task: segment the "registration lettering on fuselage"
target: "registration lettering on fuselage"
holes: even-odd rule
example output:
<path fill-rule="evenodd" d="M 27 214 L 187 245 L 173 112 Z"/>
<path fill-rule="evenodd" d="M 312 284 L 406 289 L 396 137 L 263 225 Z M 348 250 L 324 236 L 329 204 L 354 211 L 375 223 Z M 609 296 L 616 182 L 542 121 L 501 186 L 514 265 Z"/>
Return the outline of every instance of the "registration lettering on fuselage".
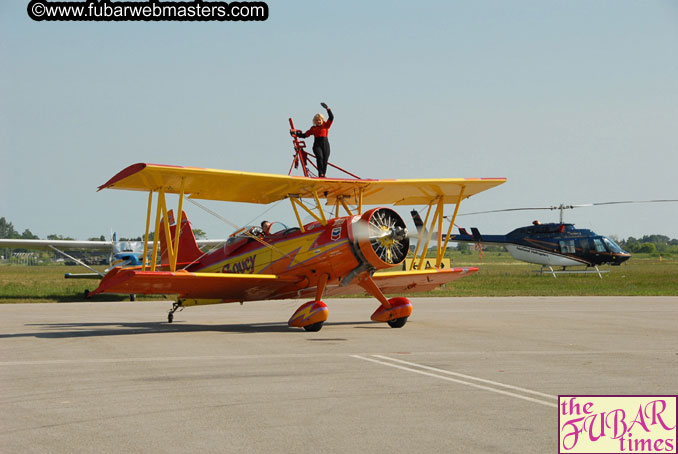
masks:
<path fill-rule="evenodd" d="M 222 269 L 222 273 L 253 274 L 254 270 L 256 255 L 253 255 L 238 262 L 230 263 L 225 264 Z"/>

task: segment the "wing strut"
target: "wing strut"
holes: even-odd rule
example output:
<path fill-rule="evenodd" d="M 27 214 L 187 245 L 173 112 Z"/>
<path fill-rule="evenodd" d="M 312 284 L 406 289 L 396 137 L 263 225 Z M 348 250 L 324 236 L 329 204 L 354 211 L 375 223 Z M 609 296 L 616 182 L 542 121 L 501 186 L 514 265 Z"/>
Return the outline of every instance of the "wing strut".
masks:
<path fill-rule="evenodd" d="M 421 230 L 426 238 L 421 253 L 419 257 L 419 248 L 422 241 L 418 241 L 414 253 L 413 259 L 410 265 L 410 270 L 414 270 L 416 262 L 417 269 L 422 269 L 425 260 L 428 247 L 434 231 L 437 231 L 436 264 L 436 268 L 440 269 L 449 240 L 452 229 L 460 207 L 461 201 L 464 199 L 466 186 L 462 185 L 458 196 L 455 201 L 455 210 L 443 244 L 442 231 L 444 212 L 445 198 L 439 195 L 430 201 L 425 219 Z M 435 204 L 435 209 L 430 224 L 428 223 Z M 426 229 L 427 224 L 430 226 Z"/>
<path fill-rule="evenodd" d="M 440 224 L 441 218 L 443 215 L 443 211 L 444 205 L 442 197 L 438 196 L 436 199 L 432 200 L 429 206 L 429 213 L 435 203 L 437 205 L 434 216 L 431 222 L 431 227 L 429 230 L 422 252 L 418 265 L 418 270 L 422 267 L 427 254 L 428 246 L 433 234 L 434 227 L 437 223 Z M 442 247 L 441 246 L 440 241 L 438 244 L 438 248 Z"/>
<path fill-rule="evenodd" d="M 339 209 L 340 203 L 346 211 L 349 216 L 353 216 L 354 214 L 348 205 L 345 200 L 346 196 L 341 195 L 336 198 L 335 216 L 339 216 Z"/>
<path fill-rule="evenodd" d="M 82 266 L 92 271 L 103 278 L 104 274 L 96 270 L 85 263 L 85 262 L 78 259 L 58 249 L 52 245 L 48 245 L 49 248 L 58 253 L 72 260 Z"/>
<path fill-rule="evenodd" d="M 466 187 L 465 185 L 461 187 L 460 193 L 455 207 L 455 208 L 448 230 L 446 235 L 446 239 L 444 244 L 442 248 L 442 254 L 439 250 L 439 254 L 437 263 L 437 267 L 439 267 L 442 259 L 442 255 L 447 247 L 452 230 L 455 224 L 456 218 L 462 201 Z"/>
<path fill-rule="evenodd" d="M 158 250 L 159 244 L 159 238 L 155 238 L 158 234 L 160 225 L 160 207 L 161 199 L 160 194 L 163 193 L 163 189 L 161 187 L 158 191 L 158 204 L 156 210 L 155 228 L 154 232 L 154 239 L 152 256 L 151 263 L 151 271 L 156 271 Z M 148 216 L 150 217 L 151 213 L 149 210 Z M 148 242 L 148 235 L 146 238 L 146 242 Z"/>
<path fill-rule="evenodd" d="M 146 271 L 147 264 L 148 244 L 151 214 L 152 210 L 153 191 L 149 191 L 148 204 L 147 213 L 146 226 L 144 240 L 144 247 L 142 259 L 142 271 Z"/>
<path fill-rule="evenodd" d="M 421 241 L 417 240 L 417 245 L 415 249 L 413 259 L 410 265 L 410 270 L 413 270 L 416 259 L 418 255 L 419 248 Z M 424 222 L 424 227 L 425 227 L 428 221 L 432 207 L 433 202 L 427 206 L 429 207 L 428 208 L 427 213 Z M 422 250 L 422 255 L 425 256 L 425 248 L 423 252 Z M 423 232 L 426 232 L 425 228 Z"/>
<path fill-rule="evenodd" d="M 165 240 L 169 259 L 170 271 L 175 272 L 177 264 L 181 223 L 183 212 L 183 203 L 185 192 L 184 178 L 182 178 L 181 183 L 177 213 L 179 217 L 174 239 L 171 238 L 170 225 L 164 187 L 157 188 L 158 195 L 156 209 L 154 237 L 150 265 L 150 271 L 156 271 L 159 245 L 160 241 L 159 234 L 161 215 L 165 233 Z M 150 190 L 148 197 L 148 203 L 144 244 L 144 254 L 142 262 L 142 271 L 146 271 L 148 266 L 147 255 L 149 249 L 150 223 L 152 212 L 154 190 Z"/>
<path fill-rule="evenodd" d="M 162 220 L 164 228 L 165 236 L 165 243 L 167 250 L 167 254 L 170 265 L 173 261 L 173 258 L 175 254 L 171 237 L 170 225 L 168 217 L 168 213 L 166 204 L 166 200 L 164 191 L 161 191 L 159 195 L 159 203 L 162 210 Z M 175 271 L 175 269 L 171 269 L 171 271 Z M 180 233 L 175 231 L 175 234 Z M 181 213 L 178 214 L 181 216 Z"/>
<path fill-rule="evenodd" d="M 313 190 L 313 195 L 317 205 L 317 213 L 316 213 L 305 205 L 302 200 L 300 196 L 296 194 L 289 194 L 288 197 L 290 200 L 301 231 L 304 232 L 303 223 L 299 214 L 297 207 L 300 207 L 304 210 L 310 215 L 324 226 L 327 222 L 322 205 L 320 201 L 318 196 L 317 191 Z"/>
<path fill-rule="evenodd" d="M 174 244 L 173 248 L 174 254 L 171 258 L 171 271 L 176 271 L 176 267 L 178 256 L 179 241 L 181 234 L 181 229 L 183 218 L 183 206 L 185 183 L 185 179 L 182 177 L 181 184 L 177 213 L 178 219 L 175 220 L 176 224 L 175 233 Z"/>

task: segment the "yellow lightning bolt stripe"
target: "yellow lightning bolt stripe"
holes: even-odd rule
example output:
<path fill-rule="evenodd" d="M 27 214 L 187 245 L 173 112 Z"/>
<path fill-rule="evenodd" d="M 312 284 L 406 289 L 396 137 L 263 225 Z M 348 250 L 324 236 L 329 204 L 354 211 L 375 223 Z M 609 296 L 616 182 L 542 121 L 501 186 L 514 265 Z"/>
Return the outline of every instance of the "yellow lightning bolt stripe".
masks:
<path fill-rule="evenodd" d="M 301 264 L 309 260 L 325 253 L 338 246 L 346 243 L 346 240 L 336 241 L 330 242 L 320 247 L 312 248 L 313 244 L 321 233 L 311 235 L 307 238 L 301 238 L 297 240 L 292 240 L 288 242 L 280 244 L 277 250 L 272 251 L 271 263 L 289 256 L 295 252 L 298 248 L 298 252 L 292 257 L 292 261 L 290 267 Z M 269 264 L 263 264 L 259 271 L 264 268 Z"/>
<path fill-rule="evenodd" d="M 311 247 L 317 240 L 317 238 L 323 233 L 322 231 L 299 238 L 276 244 L 276 249 L 271 251 L 271 259 L 266 263 L 262 263 L 259 271 L 274 262 L 288 256 L 298 249 L 298 252 L 293 256 L 291 265 L 307 260 L 316 255 Z"/>
<path fill-rule="evenodd" d="M 269 266 L 274 262 L 289 256 L 293 259 L 289 266 L 297 265 L 324 253 L 338 246 L 346 243 L 346 239 L 330 242 L 318 248 L 311 248 L 319 236 L 325 232 L 321 231 L 279 243 L 276 243 L 274 248 L 262 247 L 248 253 L 232 257 L 228 259 L 201 270 L 201 272 L 220 272 L 227 266 L 231 269 L 236 265 L 254 257 L 254 268 L 249 272 L 257 274 Z"/>
<path fill-rule="evenodd" d="M 295 320 L 301 318 L 304 320 L 308 320 L 315 312 L 314 308 L 313 310 L 313 305 L 308 305 L 308 306 L 303 309 L 303 310 L 296 313 L 290 321 Z"/>

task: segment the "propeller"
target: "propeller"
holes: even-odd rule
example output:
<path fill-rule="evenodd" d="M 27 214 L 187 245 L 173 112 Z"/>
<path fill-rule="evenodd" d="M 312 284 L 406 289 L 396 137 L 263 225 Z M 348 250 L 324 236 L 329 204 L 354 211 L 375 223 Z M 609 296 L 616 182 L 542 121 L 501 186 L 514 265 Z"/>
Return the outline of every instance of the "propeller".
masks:
<path fill-rule="evenodd" d="M 373 249 L 382 261 L 389 263 L 400 263 L 406 256 L 409 251 L 409 240 L 408 231 L 402 219 L 393 210 L 378 210 L 370 217 L 367 228 L 368 238 Z"/>
<path fill-rule="evenodd" d="M 378 208 L 366 212 L 361 219 L 351 228 L 352 241 L 356 241 L 363 254 L 372 262 L 369 257 L 376 259 L 376 264 L 397 264 L 403 261 L 409 252 L 410 236 L 405 224 L 397 212 L 389 208 Z"/>

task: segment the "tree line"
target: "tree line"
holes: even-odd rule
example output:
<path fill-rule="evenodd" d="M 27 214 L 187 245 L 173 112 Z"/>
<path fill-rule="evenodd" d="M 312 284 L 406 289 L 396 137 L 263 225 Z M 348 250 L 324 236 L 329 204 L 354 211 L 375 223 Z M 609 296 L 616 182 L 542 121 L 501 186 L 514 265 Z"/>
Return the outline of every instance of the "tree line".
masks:
<path fill-rule="evenodd" d="M 33 234 L 29 229 L 25 229 L 23 233 L 18 233 L 11 222 L 7 221 L 5 217 L 0 217 L 0 239 L 40 239 L 38 235 Z M 57 234 L 49 234 L 46 239 L 49 240 L 74 240 L 74 238 Z M 200 229 L 192 228 L 193 232 L 196 239 L 201 239 L 206 237 L 206 233 Z M 118 241 L 143 241 L 144 234 L 134 238 L 119 238 Z M 88 241 L 107 241 L 105 235 L 101 235 L 98 237 L 92 237 L 85 239 Z M 154 236 L 154 232 L 149 232 L 149 240 L 153 242 Z"/>
<path fill-rule="evenodd" d="M 678 255 L 678 239 L 673 239 L 667 236 L 658 234 L 652 234 L 638 238 L 630 237 L 626 239 L 613 238 L 623 249 L 631 253 L 638 253 L 661 254 L 667 255 L 672 254 Z M 37 235 L 33 234 L 29 229 L 25 229 L 21 234 L 16 230 L 11 222 L 7 221 L 4 217 L 0 217 L 0 238 L 5 239 L 40 239 Z M 46 239 L 51 240 L 73 240 L 73 238 L 56 234 L 49 234 Z M 459 242 L 457 248 L 463 252 L 470 252 L 470 248 L 468 244 Z M 196 238 L 200 239 L 206 236 L 202 230 L 198 229 L 193 229 Z M 120 238 L 120 241 L 143 241 L 143 235 L 136 238 Z M 496 249 L 502 250 L 502 246 L 488 246 L 483 246 L 483 250 L 488 251 Z M 86 239 L 93 241 L 106 241 L 105 235 L 100 236 Z M 153 240 L 153 231 L 149 235 L 149 239 Z"/>
<path fill-rule="evenodd" d="M 672 239 L 664 235 L 654 234 L 652 235 L 646 235 L 637 239 L 633 237 L 630 237 L 624 240 L 616 240 L 621 247 L 628 252 L 633 253 L 666 254 L 678 254 L 678 239 Z"/>

